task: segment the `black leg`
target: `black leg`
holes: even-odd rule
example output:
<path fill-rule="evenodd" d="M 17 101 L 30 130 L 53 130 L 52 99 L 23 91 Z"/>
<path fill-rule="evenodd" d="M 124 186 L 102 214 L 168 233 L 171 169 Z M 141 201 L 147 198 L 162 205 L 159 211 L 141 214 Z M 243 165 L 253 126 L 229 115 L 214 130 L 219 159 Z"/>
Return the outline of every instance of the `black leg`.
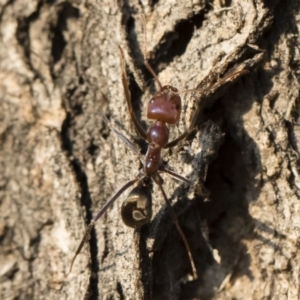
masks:
<path fill-rule="evenodd" d="M 125 59 L 123 51 L 121 47 L 119 47 L 120 51 L 121 60 L 122 76 L 122 81 L 125 94 L 125 96 L 129 112 L 132 120 L 134 124 L 136 130 L 142 139 L 147 140 L 147 136 L 145 131 L 138 120 L 133 110 L 132 104 L 131 102 L 131 98 L 128 86 L 128 82 L 126 72 Z"/>

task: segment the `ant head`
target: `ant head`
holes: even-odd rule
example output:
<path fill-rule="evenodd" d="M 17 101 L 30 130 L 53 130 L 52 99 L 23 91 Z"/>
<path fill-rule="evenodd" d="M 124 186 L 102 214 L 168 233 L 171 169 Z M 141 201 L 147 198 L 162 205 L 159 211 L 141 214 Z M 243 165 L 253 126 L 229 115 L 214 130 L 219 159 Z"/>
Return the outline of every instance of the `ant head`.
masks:
<path fill-rule="evenodd" d="M 151 99 L 148 104 L 147 112 L 147 116 L 149 119 L 153 119 L 161 121 L 170 124 L 176 124 L 179 120 L 181 112 L 182 105 L 181 104 L 181 99 L 178 94 L 178 90 L 171 86 L 167 85 L 162 87 L 159 91 L 155 93 Z"/>

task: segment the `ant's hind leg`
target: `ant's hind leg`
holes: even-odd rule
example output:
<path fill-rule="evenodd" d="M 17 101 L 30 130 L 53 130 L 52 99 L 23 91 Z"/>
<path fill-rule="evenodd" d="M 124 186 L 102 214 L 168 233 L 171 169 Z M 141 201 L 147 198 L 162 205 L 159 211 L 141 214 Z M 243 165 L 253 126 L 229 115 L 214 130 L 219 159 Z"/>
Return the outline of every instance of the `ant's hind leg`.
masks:
<path fill-rule="evenodd" d="M 169 200 L 163 187 L 163 180 L 159 174 L 158 172 L 157 175 L 153 179 L 158 186 L 161 192 L 166 203 L 172 218 L 174 224 L 184 244 L 186 251 L 188 255 L 192 272 L 195 281 L 198 277 L 198 273 L 196 267 L 195 261 L 191 250 L 190 245 L 179 223 L 175 213 Z"/>
<path fill-rule="evenodd" d="M 140 176 L 138 176 L 138 177 L 134 179 L 129 181 L 122 186 L 105 204 L 97 214 L 91 221 L 87 228 L 83 237 L 72 259 L 68 273 L 65 276 L 65 280 L 71 272 L 74 263 L 76 258 L 81 251 L 85 243 L 89 238 L 91 230 L 94 228 L 96 222 L 106 211 L 119 197 L 120 195 L 130 187 L 136 183 L 140 178 Z"/>

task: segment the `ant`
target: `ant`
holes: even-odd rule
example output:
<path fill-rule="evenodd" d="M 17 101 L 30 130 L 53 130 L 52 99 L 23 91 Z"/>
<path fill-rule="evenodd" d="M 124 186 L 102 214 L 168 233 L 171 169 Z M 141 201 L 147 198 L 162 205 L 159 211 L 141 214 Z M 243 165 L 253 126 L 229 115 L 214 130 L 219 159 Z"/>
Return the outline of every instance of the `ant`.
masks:
<path fill-rule="evenodd" d="M 198 278 L 196 267 L 189 244 L 182 230 L 169 200 L 163 187 L 164 181 L 160 174 L 164 172 L 170 175 L 176 179 L 191 186 L 194 185 L 192 181 L 170 170 L 165 167 L 161 157 L 162 150 L 175 147 L 192 133 L 197 126 L 198 121 L 201 110 L 198 102 L 190 124 L 187 130 L 178 137 L 172 141 L 169 141 L 169 130 L 168 125 L 172 125 L 177 124 L 180 118 L 182 106 L 179 94 L 198 91 L 207 94 L 211 94 L 227 82 L 231 82 L 242 75 L 248 73 L 248 67 L 254 65 L 253 60 L 241 64 L 231 70 L 215 83 L 203 89 L 199 88 L 188 90 L 178 91 L 178 89 L 169 85 L 162 85 L 156 74 L 148 62 L 148 55 L 146 47 L 146 22 L 143 16 L 144 42 L 144 47 L 143 51 L 144 63 L 148 71 L 152 74 L 159 89 L 151 98 L 148 104 L 147 111 L 147 118 L 153 121 L 146 132 L 145 131 L 133 110 L 126 72 L 126 64 L 123 50 L 119 46 L 121 62 L 122 82 L 129 113 L 135 128 L 139 136 L 148 143 L 148 147 L 146 155 L 142 156 L 136 146 L 114 127 L 109 122 L 107 118 L 103 115 L 103 120 L 114 133 L 134 152 L 138 155 L 143 165 L 137 177 L 124 184 L 105 204 L 91 221 L 75 253 L 71 262 L 69 271 L 65 277 L 69 275 L 72 269 L 75 259 L 81 251 L 91 232 L 97 221 L 116 200 L 128 189 L 136 184 L 123 203 L 121 210 L 121 216 L 124 223 L 128 226 L 136 229 L 150 222 L 152 215 L 152 200 L 151 191 L 153 182 L 158 186 L 171 214 L 171 216 L 185 246 L 189 258 L 194 281 Z"/>

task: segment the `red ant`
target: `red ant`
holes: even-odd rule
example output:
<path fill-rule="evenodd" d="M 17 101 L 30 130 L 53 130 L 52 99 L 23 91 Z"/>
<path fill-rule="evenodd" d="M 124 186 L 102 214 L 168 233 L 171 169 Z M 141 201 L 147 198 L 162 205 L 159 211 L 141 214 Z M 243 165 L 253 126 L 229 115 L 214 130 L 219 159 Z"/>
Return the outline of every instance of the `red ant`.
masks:
<path fill-rule="evenodd" d="M 153 76 L 159 88 L 149 101 L 147 109 L 147 115 L 148 119 L 154 120 L 146 132 L 137 118 L 133 110 L 127 79 L 124 53 L 120 46 L 122 76 L 122 81 L 126 100 L 129 112 L 135 128 L 141 138 L 145 140 L 148 144 L 148 149 L 145 157 L 140 157 L 143 164 L 143 167 L 136 178 L 125 183 L 106 203 L 89 224 L 71 262 L 70 269 L 67 275 L 71 272 L 75 259 L 82 249 L 84 244 L 89 237 L 90 233 L 96 222 L 105 212 L 119 197 L 122 193 L 135 184 L 138 184 L 129 194 L 127 198 L 122 204 L 121 213 L 123 222 L 128 226 L 134 228 L 138 228 L 151 220 L 152 212 L 151 181 L 154 181 L 158 186 L 168 207 L 175 225 L 183 241 L 188 254 L 194 279 L 199 278 L 189 244 L 179 224 L 170 202 L 163 188 L 163 180 L 160 173 L 164 172 L 181 181 L 189 185 L 194 184 L 190 180 L 170 170 L 166 169 L 162 161 L 161 154 L 162 149 L 175 147 L 181 141 L 191 134 L 195 127 L 200 113 L 199 104 L 195 111 L 190 125 L 186 131 L 173 141 L 169 142 L 169 129 L 167 124 L 177 124 L 180 118 L 181 110 L 181 102 L 180 93 L 195 91 L 205 92 L 216 89 L 226 82 L 232 81 L 242 74 L 248 73 L 246 63 L 239 65 L 221 79 L 208 88 L 204 89 L 197 88 L 190 90 L 179 91 L 175 88 L 169 85 L 162 86 L 162 85 L 154 71 L 148 62 L 146 46 L 146 23 L 144 17 L 143 19 L 145 44 L 143 53 L 145 66 Z M 117 134 L 129 148 L 139 155 L 139 151 L 132 142 L 131 142 L 114 127 L 109 122 L 106 117 L 102 117 L 113 132 Z"/>

